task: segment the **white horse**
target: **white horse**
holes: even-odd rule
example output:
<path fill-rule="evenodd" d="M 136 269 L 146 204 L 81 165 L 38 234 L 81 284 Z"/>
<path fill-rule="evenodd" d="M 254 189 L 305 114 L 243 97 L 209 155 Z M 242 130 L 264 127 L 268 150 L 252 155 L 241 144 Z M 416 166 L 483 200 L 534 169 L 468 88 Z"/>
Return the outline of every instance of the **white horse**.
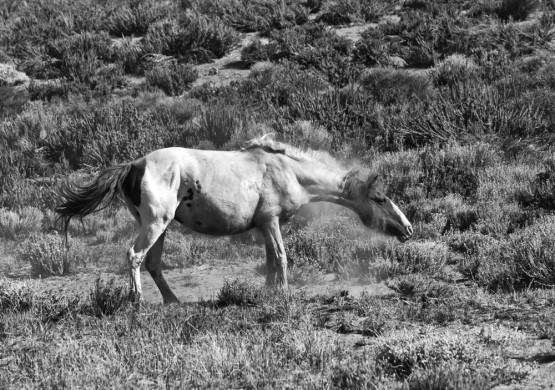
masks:
<path fill-rule="evenodd" d="M 83 186 L 64 185 L 59 192 L 63 202 L 56 208 L 66 227 L 74 216 L 83 217 L 106 206 L 120 194 L 140 226 L 138 237 L 127 253 L 132 289 L 141 297 L 140 265 L 145 259 L 145 266 L 161 292 L 164 303 L 179 302 L 162 275 L 161 259 L 166 228 L 173 219 L 196 232 L 214 235 L 228 235 L 243 232 L 253 228 L 260 229 L 265 239 L 267 270 L 266 285 L 287 288 L 287 261 L 280 230 L 280 222 L 286 222 L 304 205 L 310 202 L 333 202 L 353 210 L 367 227 L 404 241 L 412 236 L 412 226 L 396 205 L 383 194 L 381 181 L 376 174 L 362 180 L 356 170 L 344 170 L 325 162 L 329 155 L 313 151 L 303 151 L 265 136 L 249 142 L 247 147 L 240 151 L 209 151 L 174 147 L 157 150 L 131 163 L 113 166 L 103 171 L 89 183 Z"/>

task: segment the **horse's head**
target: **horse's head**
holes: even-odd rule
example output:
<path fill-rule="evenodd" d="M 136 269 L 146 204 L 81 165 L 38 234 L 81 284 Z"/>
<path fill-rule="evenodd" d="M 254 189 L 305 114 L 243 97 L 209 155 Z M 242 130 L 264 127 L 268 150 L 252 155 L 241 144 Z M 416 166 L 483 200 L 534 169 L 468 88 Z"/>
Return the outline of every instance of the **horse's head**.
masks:
<path fill-rule="evenodd" d="M 354 170 L 346 175 L 344 179 L 344 192 L 345 198 L 351 202 L 353 210 L 357 212 L 365 226 L 381 232 L 389 236 L 394 236 L 403 242 L 409 239 L 413 233 L 413 228 L 409 221 L 396 205 L 384 194 L 383 183 L 378 175 L 371 175 L 368 179 L 364 180 L 358 178 L 358 171 Z"/>

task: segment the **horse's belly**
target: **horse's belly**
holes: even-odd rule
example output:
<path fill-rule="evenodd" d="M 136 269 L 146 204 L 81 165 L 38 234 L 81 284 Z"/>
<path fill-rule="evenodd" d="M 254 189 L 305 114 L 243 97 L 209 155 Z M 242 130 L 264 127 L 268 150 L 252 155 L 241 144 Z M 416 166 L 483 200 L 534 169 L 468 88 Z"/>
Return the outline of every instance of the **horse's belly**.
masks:
<path fill-rule="evenodd" d="M 240 201 L 232 201 L 224 199 L 215 199 L 197 198 L 192 201 L 184 201 L 177 207 L 175 218 L 185 226 L 195 231 L 206 234 L 219 235 L 224 235 L 238 233 L 245 231 L 253 227 L 253 218 L 258 200 L 254 197 L 246 197 Z"/>

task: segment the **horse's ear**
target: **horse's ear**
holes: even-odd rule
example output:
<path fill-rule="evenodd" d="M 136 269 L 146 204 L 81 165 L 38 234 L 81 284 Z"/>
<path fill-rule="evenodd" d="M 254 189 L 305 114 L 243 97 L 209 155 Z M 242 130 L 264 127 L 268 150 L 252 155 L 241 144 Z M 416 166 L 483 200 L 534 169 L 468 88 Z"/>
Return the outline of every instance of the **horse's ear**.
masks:
<path fill-rule="evenodd" d="M 360 174 L 360 170 L 357 168 L 355 168 L 351 170 L 344 176 L 343 180 L 345 183 L 349 183 L 350 182 L 354 179 L 358 177 Z"/>
<path fill-rule="evenodd" d="M 373 188 L 379 181 L 380 183 L 380 175 L 376 174 L 370 176 L 365 184 L 366 188 L 369 189 Z"/>
<path fill-rule="evenodd" d="M 343 177 L 343 189 L 349 196 L 353 195 L 355 190 L 360 191 L 356 189 L 359 188 L 360 181 L 358 177 L 360 173 L 359 169 L 356 168 L 351 170 Z"/>
<path fill-rule="evenodd" d="M 259 137 L 258 140 L 261 142 L 276 142 L 276 134 L 273 132 L 269 133 L 267 133 Z"/>

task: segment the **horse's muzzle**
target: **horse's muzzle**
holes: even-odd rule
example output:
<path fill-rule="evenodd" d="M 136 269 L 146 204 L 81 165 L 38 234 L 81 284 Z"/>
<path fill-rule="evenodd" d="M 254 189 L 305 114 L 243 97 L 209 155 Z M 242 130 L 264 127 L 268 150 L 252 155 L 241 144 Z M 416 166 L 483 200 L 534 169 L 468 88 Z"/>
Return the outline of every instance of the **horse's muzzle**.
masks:
<path fill-rule="evenodd" d="M 404 227 L 405 230 L 404 235 L 401 235 L 397 236 L 397 238 L 400 242 L 404 243 L 405 242 L 411 238 L 413 234 L 413 229 L 411 225 L 408 225 Z"/>

